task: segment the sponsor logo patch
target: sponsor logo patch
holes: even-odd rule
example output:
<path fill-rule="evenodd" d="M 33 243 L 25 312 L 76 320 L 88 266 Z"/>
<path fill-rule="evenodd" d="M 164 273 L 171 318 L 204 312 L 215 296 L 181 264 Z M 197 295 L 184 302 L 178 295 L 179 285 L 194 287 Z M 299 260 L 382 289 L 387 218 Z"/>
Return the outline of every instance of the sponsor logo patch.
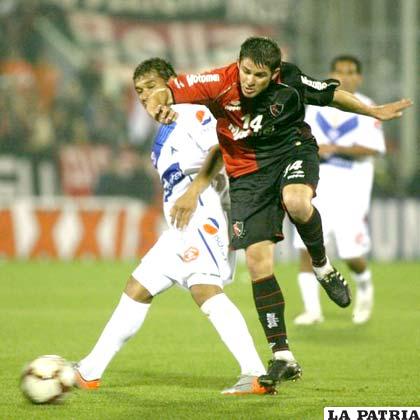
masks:
<path fill-rule="evenodd" d="M 313 88 L 313 89 L 321 91 L 326 89 L 328 86 L 329 85 L 325 82 L 318 81 L 309 79 L 308 77 L 301 75 L 301 79 L 302 83 Z"/>
<path fill-rule="evenodd" d="M 184 179 L 185 175 L 181 169 L 178 162 L 171 165 L 166 169 L 162 175 L 162 181 L 164 193 L 164 201 L 167 202 L 173 191 L 174 187 Z"/>
<path fill-rule="evenodd" d="M 192 86 L 197 83 L 201 83 L 218 82 L 220 81 L 220 75 L 218 74 L 189 74 L 185 77 L 187 78 L 187 82 L 189 86 Z"/>
<path fill-rule="evenodd" d="M 175 86 L 179 89 L 183 88 L 186 86 L 183 83 L 176 78 L 174 80 Z"/>
<path fill-rule="evenodd" d="M 199 254 L 199 250 L 195 247 L 189 247 L 184 253 L 181 258 L 185 262 L 190 262 L 198 258 Z"/>
<path fill-rule="evenodd" d="M 200 125 L 205 125 L 209 123 L 211 121 L 211 117 L 209 114 L 207 118 L 206 119 L 206 115 L 205 111 L 201 110 L 200 110 L 196 112 L 196 116 L 197 120 L 202 124 Z"/>
<path fill-rule="evenodd" d="M 219 225 L 217 221 L 213 218 L 208 218 L 208 222 L 203 225 L 203 228 L 205 232 L 211 235 L 215 235 L 219 230 Z"/>
<path fill-rule="evenodd" d="M 241 109 L 241 105 L 240 101 L 231 101 L 227 106 L 226 104 L 225 109 L 229 111 L 240 111 Z"/>

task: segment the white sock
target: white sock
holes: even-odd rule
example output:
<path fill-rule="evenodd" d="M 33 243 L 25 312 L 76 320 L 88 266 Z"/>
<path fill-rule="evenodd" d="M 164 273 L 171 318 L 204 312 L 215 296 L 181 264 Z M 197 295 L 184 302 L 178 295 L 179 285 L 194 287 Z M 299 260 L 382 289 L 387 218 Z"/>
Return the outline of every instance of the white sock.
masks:
<path fill-rule="evenodd" d="M 295 359 L 291 351 L 289 350 L 281 350 L 283 351 L 278 351 L 274 352 L 273 357 L 274 359 L 278 360 L 295 361 Z"/>
<path fill-rule="evenodd" d="M 326 261 L 325 265 L 321 267 L 317 267 L 313 266 L 313 269 L 317 276 L 322 278 L 323 277 L 333 271 L 334 268 L 333 267 L 330 262 L 328 257 L 326 257 Z"/>
<path fill-rule="evenodd" d="M 315 315 L 321 315 L 322 311 L 320 303 L 319 288 L 319 283 L 316 278 L 315 274 L 310 272 L 300 272 L 298 275 L 298 282 L 304 306 L 305 311 Z"/>
<path fill-rule="evenodd" d="M 83 359 L 79 363 L 78 369 L 83 378 L 87 380 L 99 379 L 114 356 L 121 348 L 123 344 L 137 332 L 142 325 L 149 309 L 151 305 L 138 302 L 132 299 L 123 293 L 119 303 L 113 313 L 92 351 Z"/>
<path fill-rule="evenodd" d="M 238 309 L 229 299 L 224 293 L 213 296 L 203 303 L 201 307 L 202 312 L 207 316 L 219 334 L 222 340 L 231 352 L 239 364 L 241 370 L 241 374 L 259 376 L 266 373 L 265 368 L 257 352 L 252 338 L 242 315 Z"/>
<path fill-rule="evenodd" d="M 360 273 L 351 272 L 351 276 L 355 282 L 357 287 L 361 289 L 362 290 L 366 289 L 367 286 L 371 285 L 372 281 L 371 282 L 372 278 L 371 271 L 367 268 L 364 272 Z"/>

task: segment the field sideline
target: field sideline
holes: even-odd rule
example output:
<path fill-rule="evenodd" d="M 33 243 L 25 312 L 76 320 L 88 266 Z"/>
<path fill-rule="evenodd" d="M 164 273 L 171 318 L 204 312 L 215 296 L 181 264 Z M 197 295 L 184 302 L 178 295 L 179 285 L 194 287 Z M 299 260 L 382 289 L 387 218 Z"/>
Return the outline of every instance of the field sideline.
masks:
<path fill-rule="evenodd" d="M 74 391 L 65 404 L 52 406 L 33 406 L 24 400 L 18 388 L 20 371 L 25 363 L 41 354 L 58 354 L 70 360 L 78 360 L 90 350 L 119 299 L 123 286 L 135 263 L 84 262 L 74 263 L 42 262 L 0 262 L 0 396 L 0 419 L 128 419 L 322 419 L 324 406 L 420 406 L 420 400 L 420 303 L 420 263 L 372 264 L 377 294 L 373 319 L 367 325 L 355 326 L 351 323 L 351 309 L 340 309 L 324 297 L 325 323 L 314 327 L 295 327 L 291 321 L 301 308 L 296 281 L 297 267 L 293 264 L 279 265 L 276 271 L 288 303 L 286 307 L 290 345 L 303 368 L 302 381 L 282 385 L 277 396 L 226 397 L 219 394 L 220 390 L 234 383 L 239 372 L 235 362 L 218 338 L 211 325 L 196 307 L 188 293 L 175 287 L 156 299 L 144 326 L 116 357 L 105 374 L 101 389 L 96 392 Z M 271 357 L 253 306 L 250 286 L 246 282 L 246 274 L 241 266 L 236 282 L 225 290 L 242 311 L 254 336 L 259 351 L 264 361 Z"/>

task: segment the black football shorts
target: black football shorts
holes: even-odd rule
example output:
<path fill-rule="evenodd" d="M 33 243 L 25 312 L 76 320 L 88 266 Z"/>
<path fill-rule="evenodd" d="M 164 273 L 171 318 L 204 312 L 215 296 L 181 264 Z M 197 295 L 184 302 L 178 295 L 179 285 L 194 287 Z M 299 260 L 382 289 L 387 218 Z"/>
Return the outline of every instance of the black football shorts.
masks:
<path fill-rule="evenodd" d="M 286 184 L 306 184 L 311 186 L 315 192 L 319 177 L 319 158 L 316 151 L 305 152 L 290 154 L 281 161 L 273 163 L 253 173 L 230 179 L 230 188 L 232 231 L 231 245 L 233 249 L 245 249 L 251 244 L 266 240 L 277 242 L 283 239 L 282 224 L 285 213 L 282 203 L 281 191 Z"/>

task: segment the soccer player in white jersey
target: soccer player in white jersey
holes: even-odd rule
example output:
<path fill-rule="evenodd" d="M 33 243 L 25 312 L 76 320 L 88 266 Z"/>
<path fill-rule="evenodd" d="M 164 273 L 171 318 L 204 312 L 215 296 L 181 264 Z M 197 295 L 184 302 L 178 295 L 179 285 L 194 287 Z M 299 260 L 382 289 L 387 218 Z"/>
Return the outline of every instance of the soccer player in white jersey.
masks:
<path fill-rule="evenodd" d="M 207 155 L 213 153 L 218 142 L 215 127 L 217 122 L 206 106 L 185 104 L 175 106 L 178 116 L 177 120 L 169 125 L 162 125 L 159 129 L 152 148 L 152 161 L 159 174 L 163 187 L 163 209 L 168 228 L 144 257 L 129 279 L 120 301 L 92 351 L 76 365 L 76 376 L 79 387 L 86 389 L 97 389 L 104 371 L 123 344 L 139 330 L 145 319 L 154 297 L 176 284 L 188 289 L 194 300 L 213 325 L 240 366 L 241 374 L 238 382 L 221 393 L 225 394 L 263 394 L 276 392 L 272 387 L 264 387 L 258 384 L 258 377 L 266 372 L 241 313 L 223 292 L 223 286 L 232 280 L 234 268 L 233 254 L 229 253 L 229 244 L 227 223 L 218 192 L 209 184 L 212 177 L 222 168 L 216 163 L 210 178 L 196 176 Z M 135 88 L 142 105 L 146 107 L 148 97 L 165 85 L 168 80 L 176 75 L 171 65 L 162 59 L 156 58 L 142 62 L 135 70 L 133 78 Z M 192 184 L 200 190 L 199 204 L 188 227 L 181 231 L 171 224 L 170 210 L 174 202 Z"/>
<path fill-rule="evenodd" d="M 347 263 L 356 284 L 356 295 L 352 321 L 357 324 L 366 322 L 370 317 L 373 305 L 373 286 L 370 272 L 365 255 L 370 251 L 370 239 L 367 224 L 367 220 L 370 204 L 370 198 L 374 175 L 374 156 L 385 152 L 385 142 L 380 122 L 368 117 L 341 111 L 335 108 L 308 106 L 305 119 L 310 125 L 313 133 L 319 144 L 321 161 L 317 196 L 314 200 L 322 216 L 324 235 L 326 242 L 333 236 L 339 257 Z M 317 281 L 313 273 L 309 255 L 299 237 L 295 235 L 294 244 L 300 251 L 300 271 L 298 275 L 298 281 L 304 304 L 304 312 L 295 318 L 295 323 L 299 325 L 307 325 L 323 321 Z M 357 92 L 362 82 L 361 63 L 355 56 L 342 55 L 333 59 L 331 65 L 331 76 L 341 82 L 341 89 L 355 94 L 362 102 L 371 105 L 373 100 Z"/>

